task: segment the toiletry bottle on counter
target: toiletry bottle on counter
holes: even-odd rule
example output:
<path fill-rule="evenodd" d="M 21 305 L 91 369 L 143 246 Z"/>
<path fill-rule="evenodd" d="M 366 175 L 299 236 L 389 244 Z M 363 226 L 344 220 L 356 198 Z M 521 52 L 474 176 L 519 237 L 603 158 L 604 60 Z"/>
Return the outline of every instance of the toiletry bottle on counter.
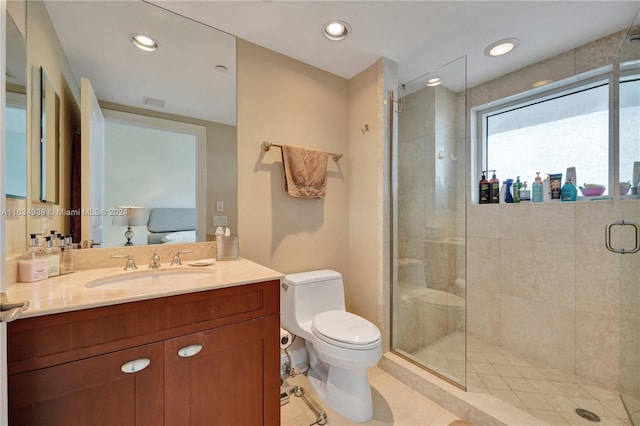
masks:
<path fill-rule="evenodd" d="M 577 190 L 570 179 L 568 179 L 562 187 L 561 190 L 561 201 L 576 201 L 577 197 Z"/>
<path fill-rule="evenodd" d="M 500 203 L 500 182 L 496 175 L 495 170 L 491 170 L 492 174 L 492 178 L 489 181 L 489 193 L 490 203 Z"/>
<path fill-rule="evenodd" d="M 520 203 L 520 190 L 522 186 L 522 184 L 519 178 L 519 176 L 517 176 L 517 178 L 514 184 L 513 185 L 513 202 L 516 203 Z"/>
<path fill-rule="evenodd" d="M 74 267 L 72 255 L 72 251 L 73 245 L 71 241 L 71 237 L 69 235 L 61 238 L 60 253 L 60 274 L 66 274 L 74 272 Z"/>
<path fill-rule="evenodd" d="M 41 256 L 38 252 L 38 243 L 36 234 L 30 234 L 31 245 L 28 251 L 18 263 L 19 282 L 33 282 L 42 280 L 48 278 L 48 264 L 47 259 Z"/>
<path fill-rule="evenodd" d="M 489 181 L 486 179 L 485 170 L 484 172 L 483 170 L 481 179 L 479 182 L 479 204 L 486 204 L 491 202 L 490 197 Z"/>
<path fill-rule="evenodd" d="M 48 277 L 52 277 L 60 275 L 60 250 L 56 247 L 53 246 L 53 242 L 50 236 L 46 236 L 45 239 L 45 249 L 44 253 L 47 261 L 47 273 Z"/>
<path fill-rule="evenodd" d="M 531 201 L 534 202 L 542 202 L 543 200 L 543 185 L 542 180 L 540 177 L 540 172 L 536 172 L 536 176 L 533 185 L 532 183 L 531 197 Z"/>

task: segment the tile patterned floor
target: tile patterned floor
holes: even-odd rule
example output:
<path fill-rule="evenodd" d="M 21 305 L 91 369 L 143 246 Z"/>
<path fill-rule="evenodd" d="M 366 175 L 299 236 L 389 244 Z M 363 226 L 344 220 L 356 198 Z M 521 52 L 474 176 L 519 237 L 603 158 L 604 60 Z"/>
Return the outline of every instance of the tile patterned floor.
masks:
<path fill-rule="evenodd" d="M 489 393 L 512 405 L 517 407 L 552 425 L 631 425 L 618 393 L 606 389 L 586 379 L 563 372 L 478 339 L 468 335 L 467 342 L 467 390 Z M 453 333 L 412 354 L 414 358 L 427 360 L 427 364 L 446 376 L 458 381 L 464 376 L 464 333 Z M 601 419 L 600 423 L 589 422 L 575 414 L 575 408 L 584 408 L 597 414 Z"/>
<path fill-rule="evenodd" d="M 454 415 L 411 389 L 377 367 L 373 367 L 369 375 L 374 405 L 374 417 L 365 425 L 388 426 L 449 426 L 467 424 Z M 301 398 L 291 395 L 289 402 L 281 407 L 281 426 L 309 426 L 315 424 L 317 418 Z M 343 426 L 362 425 L 363 423 L 352 422 L 329 409 L 320 400 L 303 374 L 287 380 L 285 385 L 300 386 L 318 402 L 320 402 L 327 415 L 327 425 L 334 426 Z"/>

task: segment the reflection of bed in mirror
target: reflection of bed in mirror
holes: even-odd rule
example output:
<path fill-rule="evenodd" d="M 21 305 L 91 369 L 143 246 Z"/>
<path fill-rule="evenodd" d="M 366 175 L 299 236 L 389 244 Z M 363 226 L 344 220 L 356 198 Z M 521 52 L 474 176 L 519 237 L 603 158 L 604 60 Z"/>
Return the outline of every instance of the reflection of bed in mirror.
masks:
<path fill-rule="evenodd" d="M 149 232 L 147 239 L 147 244 L 162 244 L 175 243 L 196 242 L 196 208 L 152 208 L 149 213 L 147 228 Z"/>

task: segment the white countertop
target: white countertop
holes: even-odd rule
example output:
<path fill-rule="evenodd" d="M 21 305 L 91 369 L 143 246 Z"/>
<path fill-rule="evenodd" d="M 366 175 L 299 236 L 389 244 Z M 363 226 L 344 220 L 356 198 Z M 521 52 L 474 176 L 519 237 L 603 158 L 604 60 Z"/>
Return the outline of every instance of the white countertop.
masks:
<path fill-rule="evenodd" d="M 8 286 L 6 293 L 9 302 L 29 301 L 30 305 L 21 318 L 31 317 L 150 299 L 272 280 L 278 280 L 285 275 L 246 259 L 241 258 L 236 261 L 217 261 L 211 266 L 186 266 L 174 267 L 164 264 L 156 271 L 143 266 L 134 271 L 124 271 L 121 267 L 115 268 L 90 269 L 50 278 L 45 280 L 31 283 L 18 283 Z M 151 285 L 129 286 L 116 283 L 87 288 L 84 284 L 110 277 L 142 275 L 157 271 L 160 275 L 169 271 L 182 270 L 196 272 L 207 272 L 206 276 L 190 274 L 168 274 Z"/>

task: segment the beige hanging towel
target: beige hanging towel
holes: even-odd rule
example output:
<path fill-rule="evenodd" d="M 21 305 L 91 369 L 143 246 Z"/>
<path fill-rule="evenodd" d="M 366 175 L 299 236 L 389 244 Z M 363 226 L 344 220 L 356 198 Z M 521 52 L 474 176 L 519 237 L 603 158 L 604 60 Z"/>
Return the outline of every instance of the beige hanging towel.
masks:
<path fill-rule="evenodd" d="M 296 197 L 311 198 L 320 198 L 324 196 L 326 191 L 326 174 L 328 159 L 328 152 L 310 149 L 293 146 L 283 145 L 282 150 L 284 173 L 284 187 L 286 192 L 292 196 Z"/>

